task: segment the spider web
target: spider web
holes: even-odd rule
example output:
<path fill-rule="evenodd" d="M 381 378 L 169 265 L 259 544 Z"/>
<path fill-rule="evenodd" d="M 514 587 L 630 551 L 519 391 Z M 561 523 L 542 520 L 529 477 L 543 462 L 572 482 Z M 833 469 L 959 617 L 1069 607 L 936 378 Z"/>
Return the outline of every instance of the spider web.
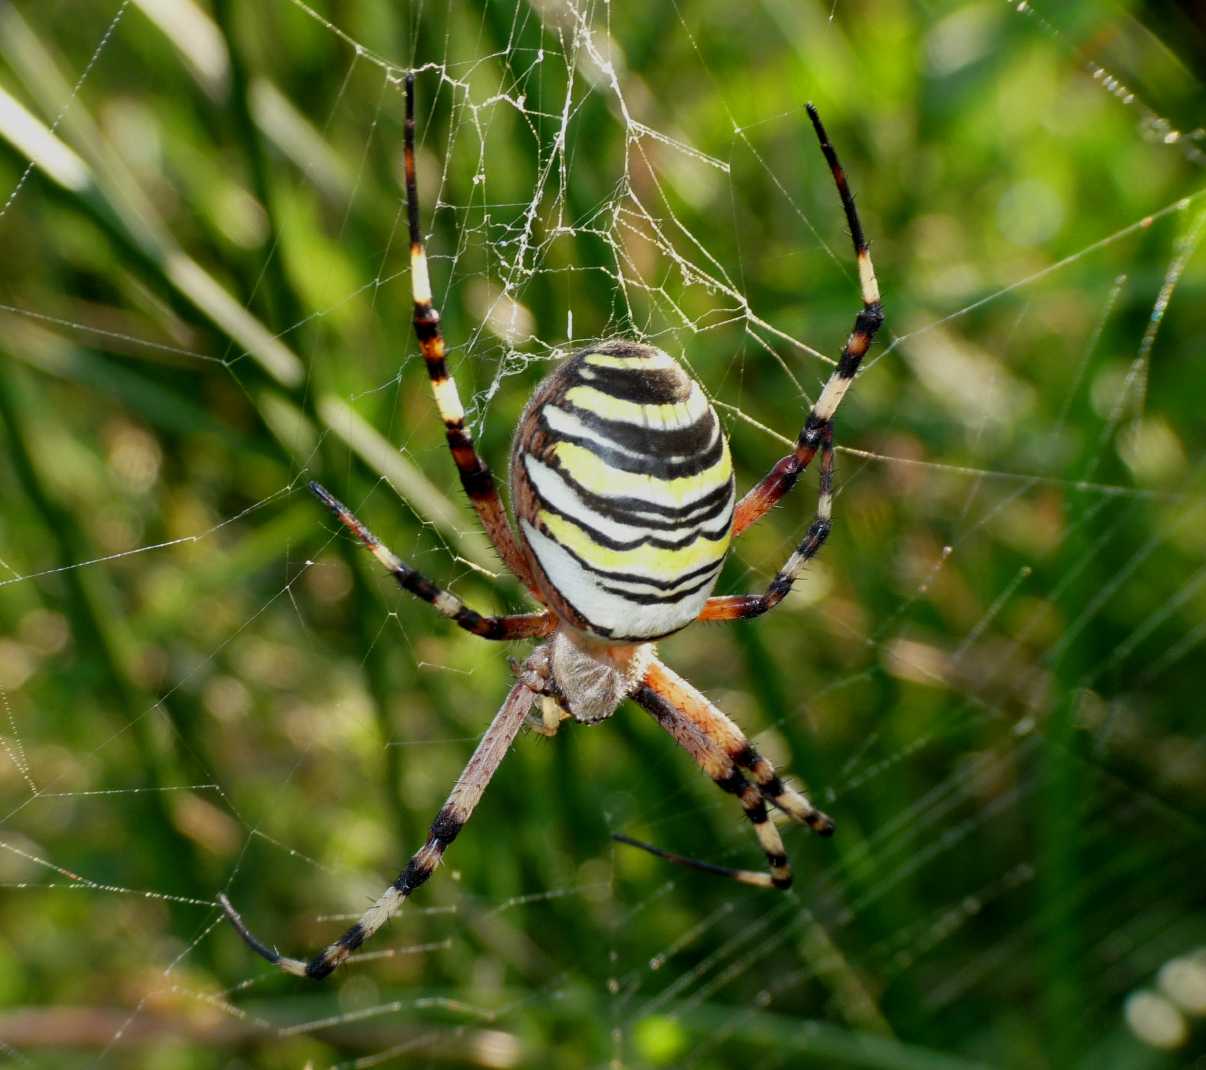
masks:
<path fill-rule="evenodd" d="M 0 1049 L 15 1065 L 722 1066 L 742 1057 L 769 1066 L 1189 1065 L 1206 1057 L 1201 690 L 1206 590 L 1200 352 L 1204 328 L 1202 80 L 1176 54 L 1199 36 L 1164 11 L 1074 3 L 664 5 L 640 12 L 595 2 L 475 4 L 397 13 L 388 6 L 129 0 L 0 8 L 0 232 L 3 236 L 0 501 Z M 249 955 L 214 906 L 226 890 L 258 932 L 290 954 L 319 948 L 360 912 L 413 850 L 509 684 L 507 658 L 402 597 L 321 513 L 304 486 L 321 476 L 404 558 L 484 611 L 521 607 L 457 490 L 411 334 L 400 169 L 402 73 L 418 70 L 419 180 L 437 300 L 478 445 L 499 472 L 526 396 L 552 363 L 586 339 L 623 334 L 657 343 L 692 367 L 728 425 L 742 486 L 760 477 L 796 435 L 858 308 L 855 273 L 835 194 L 798 105 L 815 99 L 852 179 L 884 293 L 889 323 L 839 415 L 835 535 L 790 598 L 758 623 L 694 628 L 661 644 L 661 655 L 722 705 L 839 823 L 832 842 L 784 829 L 798 881 L 774 898 L 613 847 L 619 830 L 720 864 L 751 865 L 758 851 L 739 813 L 655 727 L 627 706 L 605 725 L 519 741 L 441 871 L 367 949 L 326 986 L 302 986 Z M 815 476 L 737 544 L 718 591 L 761 590 L 809 526 Z"/>

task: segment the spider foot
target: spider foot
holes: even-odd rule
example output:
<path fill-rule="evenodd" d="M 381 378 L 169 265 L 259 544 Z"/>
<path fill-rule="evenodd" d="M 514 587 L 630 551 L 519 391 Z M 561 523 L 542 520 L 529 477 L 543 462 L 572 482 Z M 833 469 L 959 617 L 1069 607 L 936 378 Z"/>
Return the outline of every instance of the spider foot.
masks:
<path fill-rule="evenodd" d="M 810 829 L 823 838 L 831 837 L 836 832 L 836 824 L 830 816 L 819 810 L 813 810 L 804 820 Z"/>
<path fill-rule="evenodd" d="M 752 886 L 785 890 L 790 884 L 790 876 L 776 880 L 770 873 L 722 866 L 688 857 L 635 839 L 623 834 L 611 834 L 614 841 L 643 850 L 660 858 L 685 867 L 734 880 Z"/>
<path fill-rule="evenodd" d="M 352 511 L 317 481 L 312 481 L 307 485 L 310 491 L 362 544 L 375 553 L 380 547 L 379 540 L 355 515 Z M 389 567 L 389 562 L 383 562 Z"/>
<path fill-rule="evenodd" d="M 270 947 L 253 934 L 225 894 L 220 892 L 217 897 L 217 901 L 233 927 L 250 949 L 270 963 L 295 976 L 307 976 L 307 965 L 304 961 L 283 956 L 274 947 Z"/>
<path fill-rule="evenodd" d="M 818 835 L 824 838 L 832 837 L 836 830 L 836 824 L 830 816 L 815 807 L 809 799 L 793 787 L 776 779 L 773 781 L 760 783 L 760 788 L 765 798 L 792 820 L 805 825 Z"/>

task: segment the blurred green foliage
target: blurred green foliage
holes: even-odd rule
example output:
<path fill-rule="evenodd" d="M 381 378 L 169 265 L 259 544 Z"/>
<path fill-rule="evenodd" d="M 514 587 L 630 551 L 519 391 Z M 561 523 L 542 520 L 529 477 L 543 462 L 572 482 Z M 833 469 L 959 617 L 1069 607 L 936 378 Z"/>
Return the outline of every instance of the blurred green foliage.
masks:
<path fill-rule="evenodd" d="M 1206 1058 L 1206 1025 L 1161 968 L 1206 943 L 1202 700 L 1206 559 L 1202 408 L 1206 400 L 1202 86 L 1177 57 L 1193 34 L 1135 4 L 885 1 L 618 5 L 511 0 L 428 6 L 286 0 L 106 4 L 54 0 L 0 8 L 0 812 L 0 1050 L 18 1065 L 195 1067 L 336 1065 L 595 1066 L 1174 1067 Z M 688 360 L 728 422 L 742 487 L 761 476 L 795 434 L 858 308 L 854 269 L 836 197 L 799 105 L 816 101 L 851 177 L 883 289 L 889 327 L 841 413 L 836 531 L 795 595 L 758 623 L 694 628 L 661 644 L 662 654 L 743 724 L 839 821 L 831 842 L 786 829 L 797 887 L 779 899 L 613 848 L 619 829 L 715 862 L 753 865 L 758 852 L 737 811 L 639 711 L 518 743 L 440 873 L 358 962 L 321 988 L 279 976 L 249 954 L 212 905 L 225 888 L 257 930 L 295 954 L 321 946 L 391 878 L 420 837 L 510 682 L 506 657 L 400 595 L 304 492 L 319 476 L 411 563 L 485 610 L 523 606 L 517 584 L 499 575 L 456 485 L 411 336 L 400 182 L 401 69 L 418 67 L 424 216 L 453 367 L 485 454 L 504 472 L 510 433 L 534 384 L 577 339 L 635 333 Z M 807 528 L 816 491 L 811 480 L 738 544 L 720 592 L 763 586 Z"/>

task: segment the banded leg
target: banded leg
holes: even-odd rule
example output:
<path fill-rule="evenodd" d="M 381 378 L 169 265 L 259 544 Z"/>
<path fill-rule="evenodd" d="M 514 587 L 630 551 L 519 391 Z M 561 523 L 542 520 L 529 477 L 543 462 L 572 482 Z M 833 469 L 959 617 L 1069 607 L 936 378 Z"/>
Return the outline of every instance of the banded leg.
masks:
<path fill-rule="evenodd" d="M 424 845 L 413 855 L 400 875 L 344 934 L 309 961 L 283 956 L 252 933 L 224 894 L 218 895 L 218 901 L 231 923 L 247 945 L 266 960 L 291 975 L 319 980 L 329 975 L 397 913 L 413 891 L 426 882 L 441 860 L 444 852 L 470 818 L 484 791 L 510 747 L 542 687 L 531 670 L 513 688 L 481 740 L 445 803 L 433 822 Z"/>
<path fill-rule="evenodd" d="M 857 261 L 863 307 L 858 314 L 837 365 L 808 416 L 793 451 L 776 463 L 767 476 L 737 503 L 732 534 L 737 535 L 761 518 L 790 491 L 817 453 L 831 445 L 833 417 L 884 319 L 878 285 L 859 217 L 843 171 L 816 109 L 809 103 L 807 109 L 838 191 L 851 235 Z"/>
<path fill-rule="evenodd" d="M 615 840 L 647 851 L 667 860 L 699 870 L 727 877 L 749 885 L 785 890 L 792 884 L 792 870 L 777 827 L 770 821 L 762 794 L 739 771 L 730 757 L 701 731 L 669 695 L 662 693 L 646 680 L 631 697 L 656 719 L 661 726 L 688 752 L 704 772 L 724 791 L 736 797 L 753 828 L 767 859 L 768 872 L 724 867 L 686 857 L 619 834 L 612 836 Z"/>
<path fill-rule="evenodd" d="M 755 786 L 763 797 L 794 820 L 808 826 L 822 837 L 832 835 L 835 827 L 831 818 L 814 807 L 807 797 L 782 781 L 769 761 L 757 752 L 739 727 L 723 712 L 687 681 L 661 662 L 654 659 L 644 677 L 642 686 L 662 698 L 678 715 L 737 767 L 748 771 Z"/>
<path fill-rule="evenodd" d="M 420 225 L 414 154 L 414 75 L 408 73 L 405 82 L 406 111 L 404 133 L 405 180 L 408 206 L 414 329 L 426 366 L 438 411 L 444 424 L 447 441 L 463 487 L 487 534 L 507 568 L 541 601 L 534 577 L 512 529 L 490 470 L 475 448 L 464 422 L 464 411 L 455 382 L 448 372 L 439 314 L 433 304 L 429 273 Z"/>
<path fill-rule="evenodd" d="M 511 640 L 549 635 L 556 627 L 556 617 L 549 611 L 503 616 L 484 616 L 469 608 L 455 595 L 439 587 L 402 561 L 387 547 L 344 505 L 317 482 L 310 482 L 310 490 L 335 516 L 377 559 L 403 589 L 430 603 L 437 611 L 464 629 L 480 637 L 493 640 Z"/>
<path fill-rule="evenodd" d="M 806 565 L 819 551 L 828 537 L 831 525 L 834 467 L 834 457 L 831 428 L 826 428 L 821 449 L 819 488 L 817 512 L 804 538 L 770 583 L 765 593 L 760 595 L 717 596 L 709 597 L 696 620 L 705 621 L 728 621 L 746 619 L 761 615 L 778 605 L 789 592 Z"/>

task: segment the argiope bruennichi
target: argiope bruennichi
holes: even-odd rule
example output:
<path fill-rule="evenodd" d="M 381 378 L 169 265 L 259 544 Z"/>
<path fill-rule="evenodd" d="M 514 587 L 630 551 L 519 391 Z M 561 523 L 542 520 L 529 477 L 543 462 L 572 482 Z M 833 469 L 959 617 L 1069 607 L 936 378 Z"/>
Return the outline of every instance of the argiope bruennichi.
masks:
<path fill-rule="evenodd" d="M 455 383 L 448 372 L 420 229 L 414 165 L 414 75 L 406 77 L 405 153 L 415 330 L 462 485 L 503 562 L 544 609 L 530 614 L 482 617 L 397 558 L 349 510 L 316 482 L 311 490 L 404 587 L 465 629 L 488 640 L 545 639 L 517 670 L 517 681 L 481 740 L 421 846 L 395 881 L 349 930 L 309 961 L 282 956 L 253 935 L 223 894 L 219 899 L 230 920 L 250 948 L 289 974 L 325 978 L 381 927 L 431 874 L 472 813 L 524 722 L 551 735 L 565 717 L 592 724 L 608 718 L 626 698 L 648 711 L 722 789 L 737 797 L 766 855 L 767 871 L 736 870 L 704 863 L 617 836 L 671 860 L 761 887 L 788 888 L 792 874 L 778 829 L 768 818 L 767 803 L 824 836 L 833 833 L 832 821 L 781 779 L 729 718 L 694 687 L 657 659 L 652 643 L 697 621 L 741 620 L 763 614 L 779 603 L 829 535 L 834 473 L 833 416 L 884 318 L 877 283 L 852 196 L 817 112 L 806 107 L 838 189 L 857 257 L 863 305 L 833 373 L 807 418 L 794 448 L 754 487 L 737 501 L 728 443 L 716 414 L 700 387 L 670 355 L 649 345 L 619 339 L 586 346 L 559 365 L 534 392 L 515 437 L 511 459 L 511 493 L 518 531 L 512 529 L 490 470 L 473 447 Z M 815 517 L 800 544 L 761 595 L 711 596 L 731 542 L 785 496 L 819 453 L 819 498 Z"/>

